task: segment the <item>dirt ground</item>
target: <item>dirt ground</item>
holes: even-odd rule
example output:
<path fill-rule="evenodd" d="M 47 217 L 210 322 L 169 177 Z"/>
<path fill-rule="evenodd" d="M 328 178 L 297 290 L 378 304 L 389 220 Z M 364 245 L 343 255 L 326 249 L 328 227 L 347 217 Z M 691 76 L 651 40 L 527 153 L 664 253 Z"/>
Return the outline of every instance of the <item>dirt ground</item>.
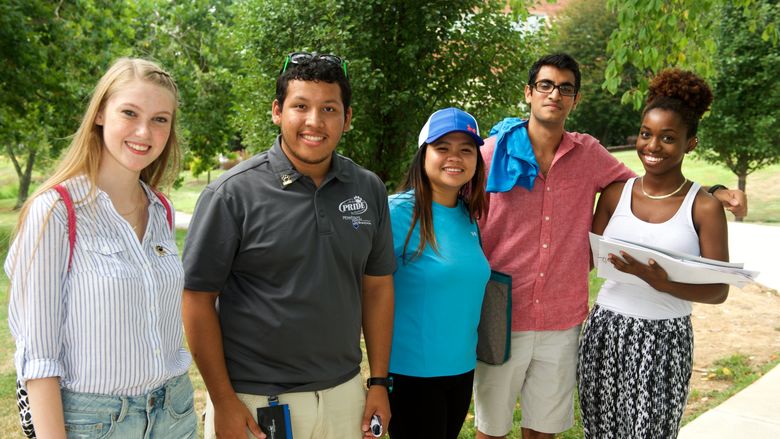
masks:
<path fill-rule="evenodd" d="M 732 287 L 727 301 L 720 305 L 693 304 L 692 320 L 695 335 L 694 348 L 694 369 L 691 381 L 691 397 L 688 404 L 689 411 L 706 402 L 706 397 L 694 398 L 698 389 L 698 395 L 703 395 L 712 390 L 723 390 L 731 383 L 727 381 L 714 380 L 709 377 L 714 362 L 735 354 L 743 354 L 749 358 L 751 366 L 762 365 L 777 358 L 780 353 L 780 295 L 778 291 L 754 285 L 749 285 L 742 289 Z"/>

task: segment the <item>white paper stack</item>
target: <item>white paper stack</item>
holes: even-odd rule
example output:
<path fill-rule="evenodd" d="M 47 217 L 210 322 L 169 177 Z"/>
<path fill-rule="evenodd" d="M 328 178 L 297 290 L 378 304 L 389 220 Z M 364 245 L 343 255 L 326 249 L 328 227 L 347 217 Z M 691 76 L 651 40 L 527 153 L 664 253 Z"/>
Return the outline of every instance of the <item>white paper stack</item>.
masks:
<path fill-rule="evenodd" d="M 655 247 L 647 244 L 642 244 L 614 238 L 606 238 L 590 233 L 590 241 L 593 258 L 598 277 L 604 278 L 620 282 L 639 285 L 649 285 L 636 276 L 618 271 L 607 259 L 609 254 L 620 256 L 621 250 L 646 265 L 650 259 L 655 260 L 667 273 L 671 281 L 685 283 L 700 284 L 724 283 L 742 287 L 754 281 L 759 272 L 744 269 L 742 263 L 730 263 L 672 251 Z"/>

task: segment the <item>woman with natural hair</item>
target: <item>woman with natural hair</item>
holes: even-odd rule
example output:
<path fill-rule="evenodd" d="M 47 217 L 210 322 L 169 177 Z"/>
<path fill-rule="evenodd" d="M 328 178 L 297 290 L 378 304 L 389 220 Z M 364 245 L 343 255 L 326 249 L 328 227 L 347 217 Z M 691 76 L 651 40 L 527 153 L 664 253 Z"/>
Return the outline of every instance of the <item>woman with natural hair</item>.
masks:
<path fill-rule="evenodd" d="M 642 286 L 607 280 L 602 287 L 594 307 L 586 322 L 580 345 L 578 369 L 579 392 L 585 436 L 595 438 L 676 438 L 687 398 L 692 366 L 693 335 L 690 318 L 691 302 L 718 304 L 726 300 L 729 286 L 723 284 L 688 284 L 671 281 L 661 265 L 654 260 L 640 261 L 621 251 L 620 255 L 610 254 L 607 259 L 620 271 L 637 276 L 647 284 Z M 618 238 L 721 261 L 728 261 L 727 226 L 721 203 L 682 174 L 684 156 L 698 145 L 697 128 L 700 119 L 710 106 L 712 95 L 707 83 L 691 72 L 673 69 L 663 71 L 652 81 L 635 149 L 646 171 L 643 176 L 609 186 L 600 197 L 592 225 L 593 232 L 611 238 Z"/>
<path fill-rule="evenodd" d="M 168 200 L 156 190 L 171 183 L 178 171 L 180 152 L 175 129 L 178 90 L 172 78 L 156 64 L 145 60 L 124 58 L 116 61 L 98 82 L 79 127 L 56 171 L 25 203 L 4 268 L 11 281 L 9 325 L 16 342 L 15 366 L 22 389 L 27 388 L 34 430 L 40 438 L 83 437 L 195 437 L 197 423 L 193 408 L 193 391 L 187 373 L 192 358 L 182 346 L 181 297 L 184 276 L 173 235 L 173 213 Z"/>
<path fill-rule="evenodd" d="M 491 270 L 481 248 L 476 221 L 485 211 L 485 176 L 484 163 L 478 149 L 483 144 L 476 121 L 470 114 L 455 108 L 446 108 L 432 114 L 419 135 L 418 149 L 399 193 L 389 196 L 389 203 L 397 268 L 394 274 L 395 302 L 394 331 L 390 362 L 390 376 L 393 381 L 389 397 L 392 415 L 389 430 L 391 438 L 457 438 L 470 404 L 474 369 L 476 365 L 477 330 L 485 288 Z"/>

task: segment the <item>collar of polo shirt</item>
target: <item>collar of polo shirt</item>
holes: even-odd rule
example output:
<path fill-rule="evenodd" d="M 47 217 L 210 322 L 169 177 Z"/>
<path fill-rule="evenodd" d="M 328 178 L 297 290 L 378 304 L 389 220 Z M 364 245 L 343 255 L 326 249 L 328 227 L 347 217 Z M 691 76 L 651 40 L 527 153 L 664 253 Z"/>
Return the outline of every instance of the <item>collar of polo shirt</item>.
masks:
<path fill-rule="evenodd" d="M 281 135 L 278 135 L 268 155 L 271 167 L 278 178 L 283 188 L 288 186 L 298 179 L 303 175 L 295 169 L 290 161 L 281 148 Z M 340 156 L 334 152 L 334 156 L 331 162 L 331 167 L 325 178 L 332 176 L 344 182 L 350 182 L 351 178 L 343 165 L 342 160 L 350 160 Z"/>

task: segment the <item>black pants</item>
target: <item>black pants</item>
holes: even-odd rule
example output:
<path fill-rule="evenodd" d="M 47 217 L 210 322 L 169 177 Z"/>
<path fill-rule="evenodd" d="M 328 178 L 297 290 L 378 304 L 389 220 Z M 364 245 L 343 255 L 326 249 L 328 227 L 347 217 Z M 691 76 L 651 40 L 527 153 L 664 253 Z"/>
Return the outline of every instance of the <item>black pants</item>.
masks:
<path fill-rule="evenodd" d="M 392 416 L 389 427 L 389 434 L 392 439 L 457 439 L 471 402 L 474 370 L 460 375 L 422 378 L 391 373 L 394 379 L 393 390 L 389 396 Z"/>

